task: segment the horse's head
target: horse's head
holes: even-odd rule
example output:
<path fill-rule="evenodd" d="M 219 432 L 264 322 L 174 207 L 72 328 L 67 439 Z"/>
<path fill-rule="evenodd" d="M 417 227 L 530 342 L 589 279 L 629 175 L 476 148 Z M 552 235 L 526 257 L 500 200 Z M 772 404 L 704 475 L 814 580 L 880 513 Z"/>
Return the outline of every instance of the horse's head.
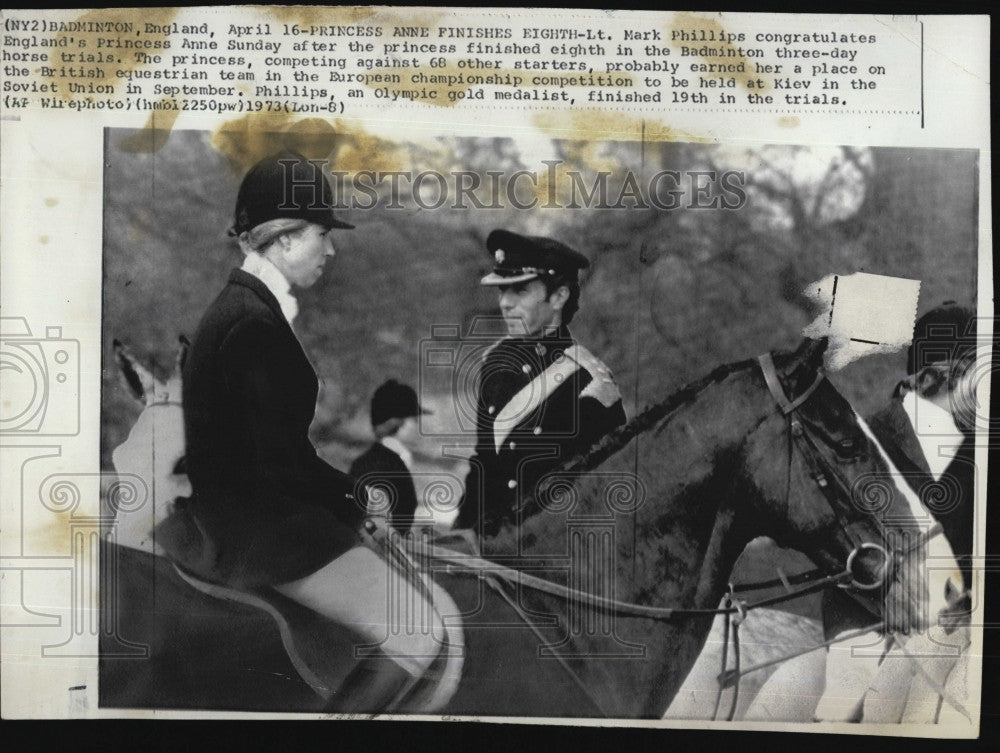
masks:
<path fill-rule="evenodd" d="M 885 620 L 887 630 L 923 629 L 926 625 L 925 608 L 928 603 L 923 568 L 928 532 L 934 521 L 926 514 L 865 423 L 823 374 L 822 357 L 826 342 L 807 340 L 795 353 L 761 357 L 756 375 L 765 409 L 761 425 L 748 436 L 742 451 L 745 488 L 758 529 L 782 545 L 800 550 L 829 573 L 846 572 L 844 587 Z"/>
<path fill-rule="evenodd" d="M 114 340 L 114 353 L 120 374 L 130 394 L 144 406 L 127 439 L 112 452 L 112 462 L 119 478 L 119 486 L 112 498 L 117 543 L 154 552 L 151 530 L 168 512 L 170 503 L 176 498 L 190 495 L 191 489 L 183 464 L 185 454 L 181 374 L 189 343 L 182 334 L 173 370 L 166 380 L 161 381 L 119 341 Z"/>
<path fill-rule="evenodd" d="M 571 494 L 541 491 L 536 502 L 539 514 L 485 544 L 490 551 L 512 551 L 511 536 L 518 537 L 523 551 L 549 553 L 564 550 L 566 533 L 574 518 L 614 518 L 619 592 L 634 599 L 661 604 L 715 608 L 737 558 L 750 540 L 765 534 L 784 546 L 802 551 L 831 576 L 850 570 L 853 590 L 877 614 L 885 614 L 887 627 L 904 629 L 923 626 L 920 610 L 926 604 L 921 567 L 924 551 L 917 526 L 932 522 L 891 467 L 868 428 L 823 374 L 822 363 L 826 342 L 807 340 L 796 352 L 725 365 L 642 412 L 584 455 L 571 460 L 551 475 L 554 491 L 566 488 L 565 478 L 573 478 Z M 764 360 L 773 364 L 767 381 Z"/>

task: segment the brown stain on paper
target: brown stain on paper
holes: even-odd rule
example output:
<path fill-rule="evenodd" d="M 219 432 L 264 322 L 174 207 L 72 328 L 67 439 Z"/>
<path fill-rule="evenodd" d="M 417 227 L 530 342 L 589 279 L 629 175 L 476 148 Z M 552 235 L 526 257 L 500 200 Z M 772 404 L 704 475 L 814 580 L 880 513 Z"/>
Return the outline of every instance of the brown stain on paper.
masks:
<path fill-rule="evenodd" d="M 554 139 L 585 141 L 615 140 L 621 141 L 670 142 L 688 142 L 705 143 L 709 140 L 686 131 L 671 127 L 663 123 L 625 114 L 620 112 L 605 112 L 597 110 L 537 112 L 532 118 L 533 125 Z"/>
<path fill-rule="evenodd" d="M 255 113 L 223 123 L 212 136 L 212 145 L 226 157 L 235 172 L 242 174 L 262 158 L 283 149 L 290 149 L 300 152 L 309 159 L 328 160 L 330 169 L 351 174 L 362 170 L 393 171 L 406 169 L 409 164 L 408 151 L 401 145 L 375 136 L 343 119 L 327 120 L 315 117 L 303 118 L 287 113 Z"/>
<path fill-rule="evenodd" d="M 295 5 L 297 6 L 263 6 L 258 8 L 276 21 L 291 24 L 296 23 L 302 26 L 323 25 L 353 25 L 370 19 L 378 13 L 377 9 L 370 7 L 345 7 L 341 8 Z"/>
<path fill-rule="evenodd" d="M 174 124 L 181 111 L 173 109 L 152 110 L 143 129 L 129 136 L 122 138 L 116 145 L 119 150 L 129 153 L 144 153 L 148 154 L 157 152 L 166 144 Z"/>
<path fill-rule="evenodd" d="M 383 28 L 383 42 L 386 38 L 398 40 L 404 37 L 391 37 L 392 29 L 397 26 L 423 26 L 428 28 L 432 34 L 425 41 L 438 41 L 437 31 L 442 20 L 450 20 L 450 16 L 445 12 L 429 10 L 425 8 L 410 10 L 399 8 L 382 7 L 377 9 L 377 13 L 372 21 Z M 447 41 L 445 38 L 439 41 Z"/>
<path fill-rule="evenodd" d="M 778 127 L 787 128 L 797 128 L 800 124 L 800 119 L 796 116 L 783 116 L 778 119 Z"/>
<path fill-rule="evenodd" d="M 468 83 L 457 84 L 420 82 L 413 81 L 413 76 L 418 73 L 428 76 L 456 76 L 462 72 L 455 63 L 449 62 L 445 67 L 433 69 L 429 72 L 422 69 L 375 68 L 370 73 L 382 76 L 389 74 L 399 75 L 401 82 L 370 81 L 374 76 L 366 76 L 365 85 L 372 89 L 383 88 L 391 92 L 401 94 L 411 91 L 419 91 L 428 95 L 418 98 L 400 97 L 406 101 L 444 107 L 454 106 L 459 100 L 449 99 L 448 92 L 453 91 L 467 93 L 473 85 Z"/>
<path fill-rule="evenodd" d="M 444 107 L 452 107 L 465 100 L 466 96 L 450 98 L 448 92 L 462 92 L 465 96 L 474 87 L 478 88 L 487 86 L 502 89 L 520 88 L 528 86 L 527 80 L 530 75 L 537 72 L 515 69 L 477 69 L 459 68 L 457 61 L 449 61 L 445 66 L 428 70 L 423 67 L 419 69 L 379 68 L 374 69 L 369 73 L 379 75 L 394 74 L 400 77 L 400 82 L 371 81 L 365 80 L 365 85 L 371 89 L 382 88 L 392 92 L 402 93 L 412 91 L 435 93 L 435 97 L 406 98 L 406 101 Z M 518 77 L 523 80 L 518 88 L 514 84 L 494 83 L 472 83 L 467 80 L 471 76 L 496 77 Z M 430 77 L 463 76 L 466 80 L 460 83 L 414 81 L 413 76 L 418 73 Z M 508 102 L 519 104 L 522 100 L 500 100 L 487 96 L 482 102 L 497 103 L 502 106 Z M 615 73 L 616 77 L 629 80 L 629 86 L 635 86 L 635 80 L 631 75 L 624 73 Z M 568 89 L 585 86 L 584 84 L 575 84 L 564 87 Z M 551 89 L 557 87 L 540 85 L 532 88 Z M 583 73 L 571 74 L 583 77 Z"/>
<path fill-rule="evenodd" d="M 56 42 L 67 46 L 49 48 L 73 54 L 78 61 L 82 55 L 95 57 L 78 62 L 63 63 L 51 58 L 47 66 L 55 72 L 46 78 L 58 85 L 56 95 L 67 101 L 92 97 L 107 97 L 106 93 L 90 94 L 85 91 L 70 93 L 68 83 L 83 85 L 110 86 L 114 93 L 127 80 L 116 75 L 116 71 L 133 71 L 144 66 L 137 59 L 136 52 L 142 52 L 150 56 L 170 54 L 170 50 L 156 49 L 131 49 L 106 46 L 108 41 L 124 43 L 136 40 L 151 41 L 162 41 L 170 38 L 169 34 L 144 34 L 145 24 L 169 25 L 181 9 L 151 7 L 124 9 L 96 9 L 88 11 L 73 19 L 77 23 L 131 23 L 134 29 L 129 32 L 61 32 L 56 35 Z M 94 72 L 96 77 L 84 77 L 60 74 L 81 69 Z"/>
<path fill-rule="evenodd" d="M 30 531 L 30 538 L 32 551 L 67 555 L 72 554 L 72 535 L 75 519 L 73 510 L 59 511 L 45 510 L 44 523 Z"/>
<path fill-rule="evenodd" d="M 695 41 L 684 43 L 695 48 L 706 46 L 711 47 L 718 46 L 733 53 L 724 57 L 701 56 L 705 62 L 719 64 L 744 63 L 745 73 L 708 73 L 687 71 L 693 75 L 708 78 L 721 76 L 726 77 L 734 77 L 738 83 L 747 88 L 748 81 L 760 79 L 765 86 L 759 88 L 755 86 L 748 91 L 759 92 L 767 89 L 772 85 L 760 74 L 756 73 L 752 63 L 745 56 L 739 55 L 737 49 L 732 43 L 721 40 L 713 41 Z M 725 28 L 718 20 L 685 12 L 676 12 L 670 31 L 704 32 L 708 35 L 714 34 L 718 36 L 726 32 Z M 683 72 L 679 68 L 678 73 Z"/>
<path fill-rule="evenodd" d="M 256 8 L 278 23 L 297 24 L 302 27 L 338 25 L 360 25 L 380 27 L 383 31 L 382 37 L 358 37 L 359 41 L 366 41 L 379 44 L 385 41 L 405 39 L 391 37 L 394 26 L 425 26 L 433 31 L 426 41 L 433 41 L 437 39 L 435 32 L 441 20 L 449 18 L 448 13 L 423 9 L 409 11 L 399 8 L 363 6 L 341 7 L 299 6 L 260 6 Z"/>
<path fill-rule="evenodd" d="M 687 142 L 704 143 L 710 140 L 680 129 L 673 128 L 661 122 L 649 120 L 619 112 L 603 112 L 599 110 L 568 110 L 537 113 L 531 118 L 535 127 L 553 139 L 563 141 L 562 150 L 563 162 L 555 168 L 555 185 L 550 187 L 551 174 L 547 171 L 540 175 L 536 192 L 537 199 L 543 203 L 553 200 L 553 193 L 558 201 L 566 201 L 570 173 L 581 170 L 619 174 L 624 167 L 619 160 L 605 156 L 604 149 L 608 141 L 641 142 Z"/>

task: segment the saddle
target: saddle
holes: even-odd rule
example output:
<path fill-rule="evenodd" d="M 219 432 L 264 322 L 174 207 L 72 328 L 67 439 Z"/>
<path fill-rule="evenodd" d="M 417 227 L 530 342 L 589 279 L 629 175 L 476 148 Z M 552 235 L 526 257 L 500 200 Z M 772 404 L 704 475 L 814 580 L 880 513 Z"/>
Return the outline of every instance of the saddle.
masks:
<path fill-rule="evenodd" d="M 243 590 L 210 580 L 189 570 L 181 563 L 173 562 L 174 571 L 189 586 L 208 596 L 249 606 L 267 613 L 278 627 L 283 646 L 292 664 L 302 678 L 325 702 L 324 710 L 331 713 L 386 713 L 391 712 L 430 713 L 440 710 L 458 688 L 464 651 L 460 624 L 445 626 L 446 641 L 425 673 L 420 677 L 412 677 L 390 657 L 371 644 L 369 639 L 301 605 L 272 588 Z M 448 595 L 411 568 L 394 561 L 395 557 L 387 557 L 390 565 L 405 570 L 405 578 L 421 580 L 420 588 L 434 604 L 444 603 L 453 624 L 459 613 Z M 366 528 L 368 545 L 384 557 L 384 539 L 377 541 L 372 535 L 374 529 Z"/>

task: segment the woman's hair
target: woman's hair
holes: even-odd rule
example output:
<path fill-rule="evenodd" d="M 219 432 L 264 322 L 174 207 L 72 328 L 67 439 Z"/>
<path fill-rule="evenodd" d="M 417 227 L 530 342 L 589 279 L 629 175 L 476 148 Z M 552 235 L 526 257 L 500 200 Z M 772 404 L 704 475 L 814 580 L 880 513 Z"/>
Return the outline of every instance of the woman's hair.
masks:
<path fill-rule="evenodd" d="M 240 247 L 244 254 L 252 252 L 260 254 L 264 253 L 267 249 L 278 237 L 299 232 L 306 228 L 310 223 L 303 219 L 276 218 L 260 224 L 247 231 L 240 233 L 237 237 Z M 231 229 L 230 233 L 234 234 Z"/>
<path fill-rule="evenodd" d="M 974 352 L 965 354 L 960 358 L 941 361 L 929 364 L 897 384 L 894 396 L 899 397 L 909 391 L 916 391 L 920 396 L 928 398 L 933 397 L 943 390 L 952 392 L 957 389 L 967 371 L 975 365 L 975 356 Z"/>

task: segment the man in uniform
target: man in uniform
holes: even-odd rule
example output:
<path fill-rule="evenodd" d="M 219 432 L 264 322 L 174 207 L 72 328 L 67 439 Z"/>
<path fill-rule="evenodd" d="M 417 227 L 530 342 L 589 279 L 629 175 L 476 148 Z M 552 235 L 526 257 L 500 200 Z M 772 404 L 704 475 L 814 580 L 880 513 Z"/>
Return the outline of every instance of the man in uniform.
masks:
<path fill-rule="evenodd" d="M 620 394 L 609 370 L 601 361 L 573 339 L 568 327 L 580 303 L 579 271 L 590 266 L 586 256 L 551 238 L 526 236 L 504 230 L 495 230 L 487 237 L 487 249 L 494 262 L 494 271 L 483 278 L 480 284 L 497 288 L 499 307 L 509 333 L 486 352 L 481 369 L 477 407 L 477 442 L 455 528 L 479 528 L 484 535 L 494 535 L 503 523 L 517 519 L 514 512 L 531 495 L 536 495 L 543 477 L 627 421 Z"/>
<path fill-rule="evenodd" d="M 383 502 L 388 524 L 404 536 L 412 525 L 417 505 L 416 491 L 411 473 L 413 448 L 419 436 L 417 416 L 430 413 L 420 407 L 415 391 L 409 386 L 390 379 L 375 390 L 371 402 L 371 421 L 376 440 L 351 466 L 350 475 L 369 488 L 369 513 L 381 513 L 379 500 Z"/>

